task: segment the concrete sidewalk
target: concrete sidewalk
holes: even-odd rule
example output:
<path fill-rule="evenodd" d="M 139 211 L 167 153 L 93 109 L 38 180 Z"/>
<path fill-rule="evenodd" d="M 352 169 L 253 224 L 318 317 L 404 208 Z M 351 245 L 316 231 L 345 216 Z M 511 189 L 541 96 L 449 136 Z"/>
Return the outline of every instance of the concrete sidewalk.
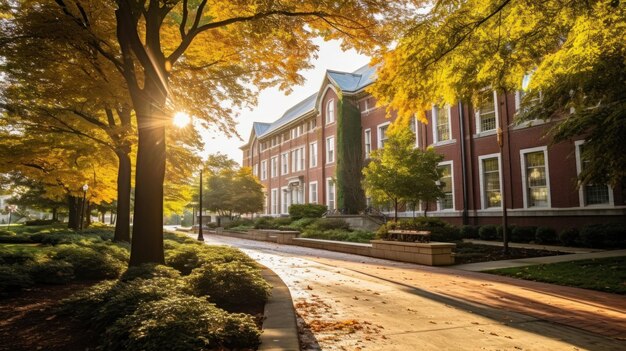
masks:
<path fill-rule="evenodd" d="M 509 242 L 509 247 L 514 248 L 531 249 L 540 250 L 555 251 L 569 253 L 582 253 L 601 252 L 606 250 L 598 249 L 587 248 L 577 247 L 571 247 L 551 245 L 534 244 L 526 243 L 515 243 Z M 474 239 L 463 239 L 463 242 L 483 245 L 498 246 L 502 247 L 503 243 L 500 241 L 490 241 Z"/>
<path fill-rule="evenodd" d="M 543 264 L 574 261 L 579 260 L 626 256 L 626 250 L 613 250 L 609 251 L 605 251 L 586 253 L 552 256 L 529 258 L 495 261 L 456 265 L 457 266 L 450 266 L 450 268 L 468 271 L 473 271 L 477 272 L 505 268 L 519 267 Z"/>

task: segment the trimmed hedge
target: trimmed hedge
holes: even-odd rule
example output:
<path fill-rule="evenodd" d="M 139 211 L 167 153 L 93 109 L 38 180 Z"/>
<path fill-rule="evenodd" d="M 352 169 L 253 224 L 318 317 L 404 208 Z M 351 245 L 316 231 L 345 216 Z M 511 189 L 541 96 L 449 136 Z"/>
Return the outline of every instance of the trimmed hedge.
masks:
<path fill-rule="evenodd" d="M 479 228 L 478 226 L 466 225 L 464 225 L 459 228 L 460 236 L 463 239 L 478 239 L 479 237 Z"/>
<path fill-rule="evenodd" d="M 321 218 L 323 214 L 327 211 L 327 206 L 323 205 L 315 204 L 294 204 L 288 207 L 289 215 L 293 220 L 298 220 L 304 218 Z"/>
<path fill-rule="evenodd" d="M 457 241 L 461 239 L 460 229 L 445 222 L 438 218 L 430 217 L 419 217 L 408 220 L 403 220 L 396 222 L 389 222 L 385 225 L 381 226 L 378 231 L 378 236 L 383 239 L 387 238 L 389 230 L 397 229 L 400 230 L 423 230 L 431 232 L 431 241 L 443 241 L 441 242 Z"/>
<path fill-rule="evenodd" d="M 556 232 L 554 229 L 547 227 L 538 227 L 535 234 L 535 242 L 539 244 L 553 244 L 558 242 L 558 237 Z"/>
<path fill-rule="evenodd" d="M 479 228 L 479 238 L 482 240 L 496 240 L 498 237 L 498 231 L 496 226 L 494 225 L 486 225 Z"/>
<path fill-rule="evenodd" d="M 376 237 L 376 234 L 368 231 L 360 230 L 352 230 L 336 229 L 324 231 L 317 230 L 312 228 L 308 228 L 310 229 L 305 229 L 301 236 L 303 238 L 310 238 L 328 240 L 342 241 L 349 242 L 368 243 Z"/>
<path fill-rule="evenodd" d="M 511 241 L 521 243 L 529 243 L 535 240 L 535 234 L 538 227 L 530 226 L 516 226 L 512 231 Z"/>

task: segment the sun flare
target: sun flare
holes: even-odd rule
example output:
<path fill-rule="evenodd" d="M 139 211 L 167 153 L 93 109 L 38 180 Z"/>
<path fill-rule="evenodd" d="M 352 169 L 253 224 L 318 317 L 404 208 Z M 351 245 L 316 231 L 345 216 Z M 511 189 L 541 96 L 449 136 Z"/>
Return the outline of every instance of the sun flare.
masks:
<path fill-rule="evenodd" d="M 173 118 L 173 123 L 176 127 L 181 128 L 185 127 L 191 122 L 191 118 L 188 113 L 184 112 L 181 111 L 176 113 Z"/>

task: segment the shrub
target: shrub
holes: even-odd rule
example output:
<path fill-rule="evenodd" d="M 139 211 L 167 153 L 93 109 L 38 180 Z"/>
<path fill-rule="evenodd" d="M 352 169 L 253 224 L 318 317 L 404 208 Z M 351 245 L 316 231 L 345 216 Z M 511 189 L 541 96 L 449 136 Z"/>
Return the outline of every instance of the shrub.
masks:
<path fill-rule="evenodd" d="M 33 263 L 27 267 L 30 276 L 34 282 L 44 284 L 65 284 L 74 279 L 74 267 L 69 263 L 64 261 L 46 260 L 45 261 Z"/>
<path fill-rule="evenodd" d="M 35 261 L 36 256 L 33 252 L 21 249 L 22 248 L 6 248 L 0 247 L 0 264 L 18 264 L 22 265 L 31 262 Z"/>
<path fill-rule="evenodd" d="M 134 313 L 119 320 L 106 331 L 103 350 L 162 350 L 181 351 L 235 349 L 255 349 L 259 344 L 260 333 L 251 317 L 243 314 L 231 315 L 209 303 L 202 298 L 186 296 L 171 296 L 163 299 L 142 304 Z"/>
<path fill-rule="evenodd" d="M 599 248 L 603 247 L 605 234 L 605 226 L 601 224 L 592 224 L 584 227 L 580 232 L 580 238 L 582 245 L 587 247 L 594 248 Z"/>
<path fill-rule="evenodd" d="M 308 228 L 302 233 L 301 237 L 306 238 L 311 238 L 329 240 L 352 242 L 367 243 L 374 239 L 376 235 L 372 232 L 361 230 L 357 230 L 349 231 L 341 229 L 337 229 L 325 231 L 322 231 L 311 228 Z"/>
<path fill-rule="evenodd" d="M 479 236 L 478 231 L 479 227 L 470 225 L 464 225 L 460 227 L 460 237 L 463 239 L 477 239 Z"/>
<path fill-rule="evenodd" d="M 458 241 L 461 239 L 459 228 L 451 226 L 446 227 L 431 227 L 428 229 L 431 233 L 431 241 L 443 242 Z"/>
<path fill-rule="evenodd" d="M 74 244 L 64 244 L 59 246 L 54 257 L 55 260 L 65 261 L 71 263 L 74 268 L 74 273 L 77 279 L 106 279 L 119 277 L 125 267 L 126 263 L 106 252 L 98 251 L 92 248 L 81 246 Z M 103 245 L 98 248 L 103 249 L 107 245 Z"/>
<path fill-rule="evenodd" d="M 261 217 L 254 221 L 254 228 L 257 229 L 276 229 L 279 227 L 274 222 L 272 217 Z"/>
<path fill-rule="evenodd" d="M 570 229 L 565 229 L 560 232 L 559 235 L 559 239 L 560 243 L 566 246 L 578 246 L 579 244 L 580 237 L 578 229 L 574 228 L 568 228 Z"/>
<path fill-rule="evenodd" d="M 243 218 L 239 218 L 232 221 L 224 225 L 224 229 L 229 229 L 237 227 L 253 227 L 254 223 L 254 221 L 250 219 Z"/>
<path fill-rule="evenodd" d="M 626 248 L 626 226 L 622 224 L 614 223 L 609 223 L 604 225 L 605 236 L 604 241 L 604 246 L 608 248 Z"/>
<path fill-rule="evenodd" d="M 38 226 L 54 224 L 59 223 L 57 220 L 49 219 L 36 219 L 34 220 L 24 221 L 25 226 Z"/>
<path fill-rule="evenodd" d="M 299 230 L 301 231 L 308 227 L 312 225 L 316 220 L 315 218 L 301 218 L 291 223 L 288 227 L 289 228 L 293 230 Z"/>
<path fill-rule="evenodd" d="M 321 231 L 332 230 L 337 229 L 348 230 L 350 229 L 349 224 L 345 221 L 341 219 L 333 218 L 319 218 L 310 226 L 314 228 Z"/>
<path fill-rule="evenodd" d="M 321 218 L 323 214 L 327 211 L 327 206 L 318 204 L 294 204 L 288 207 L 289 214 L 292 219 L 296 220 L 304 218 Z"/>
<path fill-rule="evenodd" d="M 191 238 L 185 235 L 176 233 L 168 232 L 164 232 L 164 240 L 167 240 L 175 242 L 181 244 L 190 244 L 201 245 L 198 241 Z"/>
<path fill-rule="evenodd" d="M 193 269 L 198 267 L 202 264 L 201 253 L 202 250 L 200 246 L 193 245 L 182 245 L 175 249 L 167 251 L 165 254 L 165 261 L 167 265 L 174 268 L 179 271 L 183 275 L 189 275 Z"/>
<path fill-rule="evenodd" d="M 503 227 L 504 226 L 501 225 L 497 226 L 497 240 L 503 240 L 504 233 L 503 232 Z M 507 233 L 509 241 L 511 241 L 511 239 L 512 233 L 516 226 L 512 225 L 510 226 L 508 226 L 508 230 Z"/>
<path fill-rule="evenodd" d="M 29 275 L 20 268 L 16 266 L 8 266 L 2 265 L 0 268 L 0 295 L 3 295 L 7 293 L 18 291 L 22 289 L 33 285 L 33 282 Z"/>
<path fill-rule="evenodd" d="M 496 240 L 498 236 L 497 229 L 498 228 L 494 225 L 484 225 L 486 226 L 482 226 L 479 230 L 479 238 L 482 240 Z"/>
<path fill-rule="evenodd" d="M 539 244 L 545 244 L 556 243 L 558 239 L 556 231 L 552 228 L 546 227 L 538 227 L 535 234 L 535 242 Z"/>
<path fill-rule="evenodd" d="M 262 277 L 258 268 L 254 268 L 239 262 L 227 262 L 229 263 L 208 264 L 194 270 L 187 278 L 188 285 L 193 294 L 197 296 L 208 295 L 210 301 L 215 303 L 219 307 L 229 310 L 238 310 L 242 307 L 263 305 L 268 299 L 271 287 Z"/>
<path fill-rule="evenodd" d="M 516 226 L 511 233 L 511 241 L 515 242 L 524 243 L 528 243 L 535 240 L 535 234 L 538 227 L 530 226 Z"/>
<path fill-rule="evenodd" d="M 15 233 L 3 231 L 0 231 L 0 243 L 32 243 L 31 239 L 29 235 L 22 234 L 16 235 Z"/>
<path fill-rule="evenodd" d="M 180 272 L 173 268 L 163 265 L 157 264 L 148 263 L 137 266 L 130 267 L 121 275 L 120 280 L 123 281 L 129 281 L 140 278 L 142 279 L 165 278 L 171 278 L 175 279 L 180 278 Z"/>

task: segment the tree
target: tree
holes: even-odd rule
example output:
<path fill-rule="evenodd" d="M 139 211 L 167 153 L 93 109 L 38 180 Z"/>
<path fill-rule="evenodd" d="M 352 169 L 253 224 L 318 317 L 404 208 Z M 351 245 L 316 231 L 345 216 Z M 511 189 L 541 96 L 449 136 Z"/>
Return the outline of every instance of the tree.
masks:
<path fill-rule="evenodd" d="M 365 208 L 365 196 L 361 185 L 363 161 L 362 156 L 361 129 L 361 115 L 356 105 L 356 102 L 351 99 L 344 96 L 339 99 L 338 106 L 339 115 L 337 119 L 337 168 L 336 172 L 337 176 L 337 208 L 341 209 L 345 214 L 357 214 Z"/>
<path fill-rule="evenodd" d="M 509 0 L 473 0 L 465 1 L 439 0 L 432 6 L 424 9 L 420 19 L 406 31 L 397 46 L 384 54 L 377 81 L 371 88 L 372 94 L 390 110 L 397 110 L 401 119 L 409 119 L 415 114 L 425 123 L 425 111 L 433 104 L 454 103 L 459 99 L 477 101 L 479 91 L 490 86 L 500 92 L 521 90 L 523 78 L 533 72 L 523 106 L 529 112 L 522 115 L 521 119 L 550 118 L 557 121 L 551 133 L 557 142 L 579 135 L 586 135 L 585 154 L 593 166 L 586 168 L 581 175 L 583 182 L 591 181 L 619 183 L 623 180 L 626 168 L 626 157 L 622 151 L 626 126 L 626 81 L 623 77 L 626 54 L 626 2 L 617 0 L 575 1 L 543 0 L 513 1 Z M 543 100 L 535 109 L 530 106 L 541 93 Z"/>
<path fill-rule="evenodd" d="M 442 160 L 442 156 L 437 154 L 431 149 L 424 151 L 414 147 L 415 136 L 406 126 L 395 126 L 388 130 L 388 138 L 383 148 L 375 150 L 370 154 L 370 161 L 363 171 L 364 179 L 363 184 L 367 194 L 379 203 L 389 201 L 393 202 L 394 210 L 394 220 L 397 221 L 398 206 L 402 203 L 408 201 L 416 203 L 420 201 L 426 202 L 441 198 L 443 194 L 440 188 L 435 182 L 442 177 L 438 168 L 438 163 Z"/>

